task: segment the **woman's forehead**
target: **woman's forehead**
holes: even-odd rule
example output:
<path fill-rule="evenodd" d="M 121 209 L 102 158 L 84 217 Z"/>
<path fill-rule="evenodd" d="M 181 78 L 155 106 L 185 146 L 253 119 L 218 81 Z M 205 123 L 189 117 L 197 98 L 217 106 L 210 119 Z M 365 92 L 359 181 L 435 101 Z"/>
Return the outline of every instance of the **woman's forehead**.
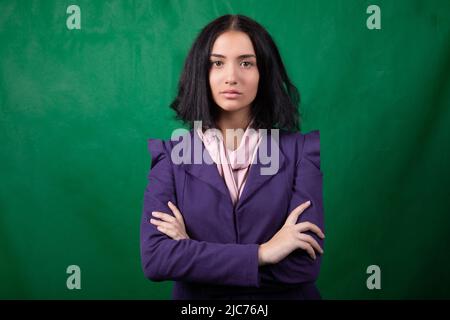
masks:
<path fill-rule="evenodd" d="M 254 53 L 253 45 L 249 37 L 246 33 L 241 32 L 229 31 L 231 32 L 226 32 L 219 36 L 214 43 L 212 50 L 212 53 L 224 56 L 225 58 L 232 57 L 230 58 L 237 57 L 243 55 L 249 55 Z"/>

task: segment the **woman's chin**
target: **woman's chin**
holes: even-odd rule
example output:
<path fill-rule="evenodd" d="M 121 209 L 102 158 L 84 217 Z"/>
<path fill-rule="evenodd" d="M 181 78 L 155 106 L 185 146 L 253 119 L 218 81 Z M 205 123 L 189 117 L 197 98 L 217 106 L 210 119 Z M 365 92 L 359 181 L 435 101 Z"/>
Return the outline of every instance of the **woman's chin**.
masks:
<path fill-rule="evenodd" d="M 219 106 L 222 111 L 229 112 L 234 112 L 242 110 L 246 108 L 247 107 L 241 104 L 243 103 L 237 102 L 227 102 L 229 101 L 222 103 Z"/>

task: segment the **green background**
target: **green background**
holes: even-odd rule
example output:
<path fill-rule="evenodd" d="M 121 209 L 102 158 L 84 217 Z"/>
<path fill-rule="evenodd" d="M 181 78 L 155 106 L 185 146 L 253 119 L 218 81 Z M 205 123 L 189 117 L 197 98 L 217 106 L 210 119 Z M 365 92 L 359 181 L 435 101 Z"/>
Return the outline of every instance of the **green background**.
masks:
<path fill-rule="evenodd" d="M 169 138 L 172 130 L 181 126 L 168 106 L 175 94 L 180 71 L 191 44 L 203 26 L 223 13 L 247 14 L 266 27 L 278 45 L 290 76 L 301 93 L 302 133 L 319 128 L 321 135 L 321 163 L 324 174 L 324 201 L 327 241 L 318 285 L 325 299 L 345 299 L 450 298 L 449 212 L 450 140 L 450 2 L 446 0 L 346 1 L 331 0 L 253 1 L 17 1 L 1 0 L 0 8 L 0 299 L 95 299 L 106 298 L 170 299 L 172 282 L 153 283 L 145 278 L 140 266 L 139 243 L 139 225 L 150 160 L 147 138 Z M 381 31 L 366 28 L 367 8 L 371 3 L 381 7 Z M 66 269 L 71 263 L 81 267 L 81 290 L 68 290 Z M 66 9 L 72 3 L 81 7 L 81 30 L 68 30 Z M 366 268 L 373 263 L 381 268 L 381 290 L 368 290 Z"/>

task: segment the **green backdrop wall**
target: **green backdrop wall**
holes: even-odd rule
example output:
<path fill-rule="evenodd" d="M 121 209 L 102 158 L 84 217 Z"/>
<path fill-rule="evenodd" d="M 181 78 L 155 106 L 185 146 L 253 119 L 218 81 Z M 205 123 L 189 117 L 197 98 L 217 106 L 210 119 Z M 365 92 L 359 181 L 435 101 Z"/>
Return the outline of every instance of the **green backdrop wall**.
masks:
<path fill-rule="evenodd" d="M 92 299 L 107 298 L 169 299 L 173 282 L 153 283 L 145 278 L 141 270 L 139 251 L 139 228 L 144 190 L 150 165 L 147 138 L 169 138 L 173 129 L 181 127 L 168 105 L 175 94 L 178 78 L 187 52 L 200 29 L 214 18 L 227 13 L 241 13 L 254 18 L 267 28 L 277 42 L 290 76 L 301 92 L 302 133 L 318 128 L 321 133 L 321 157 L 324 176 L 324 202 L 327 236 L 326 248 L 318 284 L 324 299 L 347 299 L 450 298 L 449 214 L 450 140 L 450 2 L 446 0 L 350 1 L 339 0 L 171 1 L 20 1 L 2 0 L 0 8 L 0 299 Z M 68 290 L 66 267 L 77 264 L 81 269 L 81 290 Z M 368 290 L 366 268 L 377 264 L 381 270 L 381 290 Z M 368 29 L 366 8 L 374 3 L 381 9 L 381 29 Z M 80 6 L 81 29 L 69 29 L 67 7 L 73 4 Z"/>

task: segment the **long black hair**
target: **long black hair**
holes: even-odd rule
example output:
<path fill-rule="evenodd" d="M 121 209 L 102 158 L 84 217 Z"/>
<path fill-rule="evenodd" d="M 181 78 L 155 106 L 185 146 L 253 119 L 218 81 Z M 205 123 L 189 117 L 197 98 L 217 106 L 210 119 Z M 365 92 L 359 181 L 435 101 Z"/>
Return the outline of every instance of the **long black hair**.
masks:
<path fill-rule="evenodd" d="M 269 129 L 276 128 L 291 131 L 300 131 L 300 119 L 298 109 L 300 101 L 300 96 L 298 90 L 290 81 L 276 45 L 269 33 L 259 23 L 248 17 L 241 15 L 224 15 L 212 21 L 202 29 L 193 44 L 185 61 L 184 67 L 178 85 L 178 94 L 170 106 L 176 113 L 176 118 L 188 124 L 191 129 L 194 121 L 202 121 L 203 128 L 214 128 L 219 114 L 219 108 L 213 100 L 209 83 L 210 59 L 211 50 L 216 39 L 223 33 L 230 30 L 245 32 L 251 40 L 255 51 L 258 70 L 260 75 L 257 93 L 251 107 L 251 115 L 254 120 L 252 125 L 253 129 Z"/>

